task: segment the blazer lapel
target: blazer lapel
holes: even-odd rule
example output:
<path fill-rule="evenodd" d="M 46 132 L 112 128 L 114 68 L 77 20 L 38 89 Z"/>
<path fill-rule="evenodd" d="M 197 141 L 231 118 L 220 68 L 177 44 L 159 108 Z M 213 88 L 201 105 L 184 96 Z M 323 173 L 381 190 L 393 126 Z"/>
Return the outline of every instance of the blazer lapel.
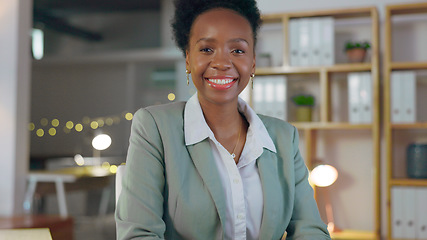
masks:
<path fill-rule="evenodd" d="M 222 187 L 218 170 L 214 160 L 210 144 L 208 139 L 206 139 L 196 144 L 187 146 L 187 148 L 196 168 L 204 182 L 214 201 L 216 208 L 218 212 L 221 223 L 223 229 L 225 229 L 226 210 L 225 195 L 224 191 Z"/>
<path fill-rule="evenodd" d="M 259 171 L 263 192 L 264 205 L 260 233 L 260 239 L 274 239 L 278 228 L 282 227 L 284 217 L 284 212 L 288 215 L 289 211 L 284 211 L 284 209 L 289 207 L 290 203 L 288 185 L 280 181 L 285 181 L 278 176 L 279 171 L 278 169 L 279 165 L 276 153 L 270 151 L 265 148 L 263 154 L 257 159 L 257 163 Z"/>

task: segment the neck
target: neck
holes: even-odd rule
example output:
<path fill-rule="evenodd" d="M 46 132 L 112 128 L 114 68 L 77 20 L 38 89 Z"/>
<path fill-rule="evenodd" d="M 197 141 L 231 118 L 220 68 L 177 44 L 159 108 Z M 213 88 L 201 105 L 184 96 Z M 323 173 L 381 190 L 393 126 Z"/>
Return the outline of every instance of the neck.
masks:
<path fill-rule="evenodd" d="M 231 135 L 235 134 L 241 124 L 242 118 L 238 110 L 238 103 L 237 98 L 235 101 L 224 104 L 217 104 L 209 102 L 199 98 L 199 101 L 205 118 L 208 125 L 216 136 L 219 134 L 224 136 Z"/>

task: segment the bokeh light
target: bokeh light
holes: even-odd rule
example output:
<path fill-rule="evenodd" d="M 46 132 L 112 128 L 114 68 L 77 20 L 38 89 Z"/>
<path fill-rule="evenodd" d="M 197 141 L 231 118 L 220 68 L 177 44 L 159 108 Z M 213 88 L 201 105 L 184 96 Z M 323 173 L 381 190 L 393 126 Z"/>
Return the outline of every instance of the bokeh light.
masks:
<path fill-rule="evenodd" d="M 66 121 L 66 128 L 70 130 L 73 128 L 74 124 L 72 121 L 68 121 L 67 123 Z"/>
<path fill-rule="evenodd" d="M 41 125 L 43 126 L 47 126 L 48 124 L 48 119 L 46 118 L 42 118 L 40 121 Z"/>
<path fill-rule="evenodd" d="M 110 117 L 106 119 L 105 123 L 109 126 L 113 125 L 114 122 L 113 119 Z"/>
<path fill-rule="evenodd" d="M 126 113 L 125 117 L 127 121 L 128 119 L 129 121 L 133 119 L 133 114 L 131 113 Z"/>
<path fill-rule="evenodd" d="M 39 137 L 43 137 L 44 135 L 44 130 L 43 129 L 39 129 L 36 131 L 36 135 Z"/>
<path fill-rule="evenodd" d="M 35 129 L 35 124 L 31 122 L 30 124 L 29 122 L 28 128 L 31 132 L 32 131 Z"/>
<path fill-rule="evenodd" d="M 174 93 L 169 93 L 168 96 L 168 100 L 170 101 L 174 101 L 176 97 Z"/>
<path fill-rule="evenodd" d="M 93 129 L 97 129 L 98 127 L 98 122 L 94 121 L 93 120 L 90 124 L 90 127 Z"/>
<path fill-rule="evenodd" d="M 52 126 L 54 127 L 58 127 L 59 125 L 59 120 L 57 119 L 53 119 L 51 122 Z"/>
<path fill-rule="evenodd" d="M 105 123 L 104 124 L 104 120 L 100 119 L 98 120 L 97 121 L 99 127 L 103 127 Z"/>
<path fill-rule="evenodd" d="M 96 136 L 95 136 L 92 141 L 92 146 L 97 150 L 104 150 L 108 148 L 111 145 L 112 141 L 110 136 L 106 134 L 101 134 Z"/>
<path fill-rule="evenodd" d="M 50 134 L 48 135 L 55 136 L 56 134 L 56 129 L 54 128 L 50 128 L 48 132 Z"/>
<path fill-rule="evenodd" d="M 83 129 L 83 125 L 79 123 L 80 124 L 76 124 L 75 126 L 75 130 L 78 132 L 81 132 Z"/>

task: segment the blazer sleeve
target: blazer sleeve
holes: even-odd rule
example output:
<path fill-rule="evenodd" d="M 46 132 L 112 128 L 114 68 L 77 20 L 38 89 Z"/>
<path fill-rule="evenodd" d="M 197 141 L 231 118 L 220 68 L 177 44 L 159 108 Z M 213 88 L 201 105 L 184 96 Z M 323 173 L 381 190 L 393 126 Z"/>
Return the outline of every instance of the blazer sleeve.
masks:
<path fill-rule="evenodd" d="M 295 190 L 293 214 L 287 230 L 288 236 L 286 239 L 303 240 L 322 240 L 331 239 L 328 232 L 326 225 L 321 219 L 319 213 L 314 197 L 313 190 L 308 181 L 308 170 L 298 148 L 299 141 L 298 130 L 294 127 L 294 134 L 292 143 L 294 164 L 295 182 Z"/>
<path fill-rule="evenodd" d="M 122 184 L 122 191 L 118 201 L 115 216 L 117 231 L 117 239 L 164 239 L 164 235 L 166 227 L 165 223 L 162 218 L 163 214 L 164 192 L 165 182 L 163 152 L 163 144 L 155 120 L 148 110 L 141 109 L 136 112 L 132 123 L 129 148 L 126 163 L 126 172 Z"/>

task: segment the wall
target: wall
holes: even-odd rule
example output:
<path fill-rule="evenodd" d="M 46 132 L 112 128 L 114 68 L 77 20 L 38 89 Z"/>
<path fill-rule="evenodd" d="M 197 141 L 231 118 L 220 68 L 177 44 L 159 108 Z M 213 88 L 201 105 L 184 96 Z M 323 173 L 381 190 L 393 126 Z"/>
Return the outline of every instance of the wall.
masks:
<path fill-rule="evenodd" d="M 22 213 L 22 203 L 24 197 L 26 174 L 28 167 L 28 156 L 29 152 L 28 145 L 29 141 L 27 127 L 29 116 L 30 80 L 30 45 L 28 35 L 31 23 L 32 1 L 23 0 L 19 1 L 0 0 L 0 51 L 1 55 L 0 60 L 0 157 L 1 161 L 0 188 L 0 216 L 9 216 Z"/>
<path fill-rule="evenodd" d="M 108 51 L 109 52 L 115 52 L 127 49 L 153 48 L 161 46 L 160 31 L 160 13 L 152 11 L 136 11 L 124 14 L 120 12 L 102 13 L 91 13 L 70 16 L 69 21 L 73 26 L 80 27 L 87 30 L 100 33 L 103 37 L 103 41 L 88 41 L 74 36 L 56 32 L 47 28 L 43 28 L 46 35 L 45 51 L 47 57 L 52 56 L 92 54 Z"/>

